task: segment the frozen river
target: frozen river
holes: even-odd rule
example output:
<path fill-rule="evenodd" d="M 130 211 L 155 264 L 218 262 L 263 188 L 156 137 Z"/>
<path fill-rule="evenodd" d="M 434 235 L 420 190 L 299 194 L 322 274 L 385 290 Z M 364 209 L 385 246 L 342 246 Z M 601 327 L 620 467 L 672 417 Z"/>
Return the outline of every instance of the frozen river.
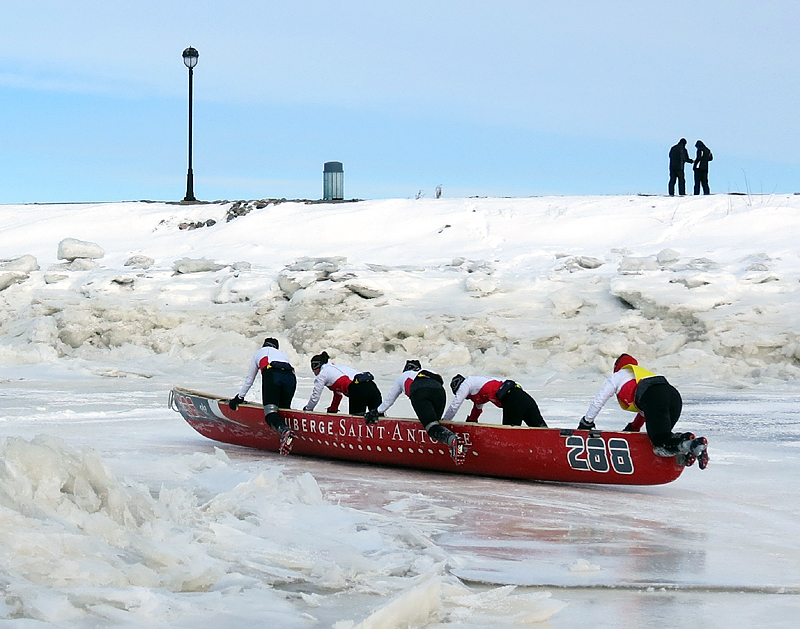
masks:
<path fill-rule="evenodd" d="M 57 549 L 60 542 L 43 538 L 37 546 L 60 562 L 77 561 L 72 579 L 49 579 L 13 562 L 4 571 L 6 619 L 27 617 L 64 626 L 190 626 L 199 601 L 209 622 L 239 627 L 274 613 L 286 627 L 354 627 L 389 600 L 404 593 L 428 571 L 441 579 L 456 577 L 475 593 L 497 591 L 497 586 L 518 585 L 514 592 L 530 609 L 545 591 L 566 606 L 540 625 L 552 627 L 630 627 L 690 625 L 708 627 L 794 627 L 800 608 L 800 542 L 797 479 L 800 475 L 800 411 L 789 393 L 709 390 L 685 391 L 683 428 L 708 436 L 712 462 L 705 472 L 694 466 L 670 485 L 651 487 L 580 486 L 523 482 L 383 468 L 275 455 L 219 444 L 223 454 L 166 407 L 167 392 L 172 384 L 162 377 L 97 379 L 61 374 L 54 380 L 38 381 L 31 371 L 12 378 L 6 369 L 0 401 L 0 436 L 29 440 L 40 434 L 53 435 L 78 452 L 87 446 L 97 452 L 116 478 L 146 487 L 153 496 L 177 490 L 192 496 L 199 513 L 168 523 L 190 555 L 213 527 L 201 515 L 215 497 L 260 474 L 292 480 L 310 473 L 320 488 L 324 505 L 360 522 L 355 526 L 364 536 L 379 530 L 383 541 L 351 544 L 349 534 L 290 506 L 285 514 L 298 522 L 292 542 L 313 565 L 314 555 L 327 554 L 321 573 L 302 577 L 263 577 L 287 562 L 268 552 L 257 571 L 248 566 L 253 545 L 287 533 L 261 521 L 223 554 L 211 550 L 198 564 L 218 562 L 216 584 L 195 589 L 170 586 L 177 566 L 159 568 L 162 580 L 150 587 L 156 602 L 147 607 L 129 594 L 110 594 L 109 583 L 94 578 L 78 560 Z M 483 603 L 482 612 L 462 616 L 444 607 L 416 625 L 425 627 L 513 627 L 522 624 L 509 610 L 493 612 Z M 551 426 L 570 426 L 584 411 L 586 398 L 556 400 L 563 416 L 551 419 Z M 48 518 L 34 512 L 35 496 L 12 517 L 6 499 L 4 528 Z M 63 527 L 53 535 L 103 536 L 58 508 Z M 98 563 L 116 566 L 119 545 L 96 547 Z M 269 584 L 278 601 L 265 612 L 254 595 Z M 238 591 L 219 586 L 234 573 L 251 577 Z M 49 594 L 69 600 L 70 610 L 41 604 Z M 334 580 L 337 562 L 351 577 Z M 402 626 L 407 610 L 398 609 L 394 626 Z M 96 604 L 76 603 L 88 590 Z M 4 538 L 4 557 L 18 543 Z M 232 390 L 233 378 L 214 391 Z M 327 555 L 331 542 L 342 556 Z M 29 605 L 15 606 L 27 591 Z M 143 527 L 127 525 L 126 535 Z M 352 561 L 358 551 L 365 565 Z"/>

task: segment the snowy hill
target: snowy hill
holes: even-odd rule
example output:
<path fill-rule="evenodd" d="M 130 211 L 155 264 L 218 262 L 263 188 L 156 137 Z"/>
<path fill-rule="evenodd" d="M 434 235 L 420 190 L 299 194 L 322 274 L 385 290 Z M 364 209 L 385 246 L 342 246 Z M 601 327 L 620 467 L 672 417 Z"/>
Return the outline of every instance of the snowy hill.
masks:
<path fill-rule="evenodd" d="M 800 196 L 716 196 L 704 197 L 570 197 L 364 201 L 344 204 L 254 203 L 186 205 L 150 203 L 3 206 L 0 296 L 3 318 L 0 355 L 5 363 L 39 363 L 71 358 L 122 363 L 162 355 L 243 366 L 260 338 L 269 334 L 286 341 L 293 358 L 305 364 L 311 354 L 325 349 L 342 361 L 392 369 L 408 356 L 419 357 L 445 373 L 461 371 L 511 376 L 535 386 L 608 370 L 615 355 L 627 350 L 666 374 L 678 370 L 702 381 L 740 384 L 793 381 L 800 375 L 797 313 L 800 297 Z M 100 248 L 102 257 L 81 257 L 59 260 L 59 244 L 67 238 Z"/>

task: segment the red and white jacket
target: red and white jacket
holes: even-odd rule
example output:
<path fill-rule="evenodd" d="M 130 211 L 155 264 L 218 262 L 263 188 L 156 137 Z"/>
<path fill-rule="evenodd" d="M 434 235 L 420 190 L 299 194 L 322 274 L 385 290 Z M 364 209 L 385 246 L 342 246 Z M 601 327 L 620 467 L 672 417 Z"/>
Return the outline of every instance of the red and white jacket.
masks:
<path fill-rule="evenodd" d="M 474 403 L 473 409 L 467 419 L 468 422 L 477 422 L 485 404 L 489 402 L 502 409 L 502 405 L 497 397 L 497 393 L 504 381 L 478 376 L 468 376 L 460 385 L 452 402 L 443 415 L 443 421 L 451 421 L 464 401 L 468 399 Z"/>
<path fill-rule="evenodd" d="M 246 379 L 238 393 L 239 397 L 243 399 L 252 386 L 257 374 L 271 363 L 284 362 L 282 363 L 290 364 L 288 356 L 283 352 L 272 347 L 267 346 L 262 348 L 255 353 L 251 361 Z"/>
<path fill-rule="evenodd" d="M 385 397 L 377 410 L 380 413 L 384 413 L 397 399 L 402 392 L 408 397 L 411 384 L 420 372 L 414 370 L 410 370 L 404 372 L 397 378 L 393 387 L 386 398 Z"/>
<path fill-rule="evenodd" d="M 348 395 L 348 389 L 354 378 L 360 372 L 352 368 L 328 362 L 322 365 L 319 372 L 314 381 L 314 385 L 310 399 L 304 407 L 304 411 L 313 411 L 316 406 L 325 387 L 330 388 L 333 392 L 333 398 L 330 406 L 328 407 L 327 412 L 332 413 L 338 411 L 342 397 Z"/>
<path fill-rule="evenodd" d="M 593 422 L 607 401 L 616 395 L 618 402 L 623 409 L 637 412 L 637 415 L 631 423 L 633 430 L 639 431 L 645 422 L 645 418 L 634 403 L 638 381 L 633 369 L 627 366 L 622 368 L 607 379 L 600 391 L 591 403 L 585 415 L 586 421 Z"/>

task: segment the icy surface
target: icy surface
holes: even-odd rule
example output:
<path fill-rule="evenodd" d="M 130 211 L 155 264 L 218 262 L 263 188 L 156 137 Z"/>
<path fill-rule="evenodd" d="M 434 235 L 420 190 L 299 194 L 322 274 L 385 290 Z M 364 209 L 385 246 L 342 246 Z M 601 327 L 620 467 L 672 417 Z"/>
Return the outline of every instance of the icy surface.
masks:
<path fill-rule="evenodd" d="M 9 626 L 296 627 L 517 627 L 539 622 L 551 627 L 669 626 L 690 607 L 694 625 L 792 627 L 800 609 L 800 542 L 796 480 L 800 474 L 800 413 L 797 409 L 800 196 L 722 196 L 699 198 L 623 197 L 399 200 L 332 205 L 272 204 L 226 221 L 229 204 L 191 206 L 143 203 L 4 207 L 0 259 L 0 557 L 0 620 Z M 232 396 L 242 382 L 249 359 L 265 336 L 276 336 L 299 371 L 296 406 L 309 397 L 313 377 L 307 359 L 324 348 L 339 362 L 370 370 L 386 392 L 406 358 L 415 357 L 443 372 L 512 377 L 533 394 L 550 426 L 574 427 L 620 352 L 628 351 L 675 383 L 685 397 L 681 428 L 709 437 L 712 462 L 705 472 L 691 467 L 672 485 L 648 488 L 590 487 L 472 478 L 277 456 L 209 442 L 166 407 L 168 389 L 176 385 Z M 94 245 L 105 255 L 60 261 L 59 244 L 67 238 Z M 621 428 L 630 417 L 608 406 L 597 420 L 604 427 Z M 403 398 L 391 410 L 396 415 L 412 414 Z M 487 409 L 481 421 L 500 421 L 496 409 Z"/>

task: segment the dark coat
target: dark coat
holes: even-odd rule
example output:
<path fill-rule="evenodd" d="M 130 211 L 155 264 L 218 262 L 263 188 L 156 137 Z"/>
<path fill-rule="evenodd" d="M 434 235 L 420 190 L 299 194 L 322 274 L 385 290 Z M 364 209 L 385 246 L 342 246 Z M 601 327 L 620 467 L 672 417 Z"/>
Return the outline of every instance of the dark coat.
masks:
<path fill-rule="evenodd" d="M 704 172 L 708 172 L 709 167 L 707 163 L 713 160 L 713 156 L 711 152 L 705 144 L 698 140 L 696 144 L 697 152 L 693 170 Z"/>
<path fill-rule="evenodd" d="M 694 163 L 689 157 L 685 140 L 682 140 L 671 148 L 669 152 L 670 166 L 670 175 L 682 175 L 684 171 L 684 163 Z"/>

